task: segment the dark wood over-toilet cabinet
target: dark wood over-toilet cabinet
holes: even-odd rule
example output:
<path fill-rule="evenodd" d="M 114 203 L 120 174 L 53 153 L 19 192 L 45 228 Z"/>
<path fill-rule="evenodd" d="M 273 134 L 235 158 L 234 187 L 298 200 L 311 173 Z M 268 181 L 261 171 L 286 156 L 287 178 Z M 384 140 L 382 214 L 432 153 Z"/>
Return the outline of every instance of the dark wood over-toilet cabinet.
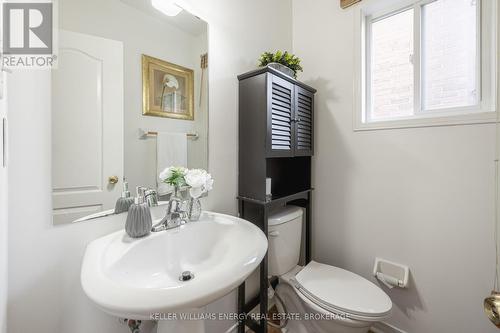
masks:
<path fill-rule="evenodd" d="M 275 157 L 310 156 L 313 152 L 313 135 L 312 131 L 313 115 L 312 111 L 313 107 L 314 96 L 312 92 L 272 74 L 267 73 L 267 93 L 268 97 L 267 114 L 267 138 L 266 142 L 267 150 L 267 157 Z"/>
<path fill-rule="evenodd" d="M 311 209 L 312 203 L 311 168 L 311 158 L 314 152 L 314 101 L 315 89 L 280 72 L 266 67 L 239 76 L 239 211 L 240 217 L 250 221 L 260 227 L 267 236 L 267 219 L 273 210 L 288 204 L 304 207 L 305 211 L 305 261 L 310 262 Z M 245 299 L 245 283 L 240 286 L 238 292 L 238 312 L 247 313 L 260 303 L 260 314 L 267 314 L 268 261 L 266 256 L 260 266 L 260 293 L 249 301 Z M 240 321 L 238 332 L 243 333 L 246 325 L 256 332 L 267 332 L 267 324 L 265 318 L 258 321 L 249 319 Z M 266 196 L 266 178 L 271 178 L 272 182 L 271 191 L 273 196 Z M 277 278 L 271 281 L 277 284 Z"/>
<path fill-rule="evenodd" d="M 294 82 L 270 71 L 271 70 L 253 72 L 240 76 L 240 115 L 244 121 L 240 121 L 240 131 L 244 126 L 250 131 L 255 131 L 253 136 L 245 131 L 239 139 L 254 139 L 260 142 L 265 142 L 265 149 L 266 157 L 282 157 L 309 156 L 313 155 L 313 124 L 314 90 L 296 81 Z M 251 123 L 245 123 L 247 119 Z M 261 135 L 258 139 L 256 135 Z"/>

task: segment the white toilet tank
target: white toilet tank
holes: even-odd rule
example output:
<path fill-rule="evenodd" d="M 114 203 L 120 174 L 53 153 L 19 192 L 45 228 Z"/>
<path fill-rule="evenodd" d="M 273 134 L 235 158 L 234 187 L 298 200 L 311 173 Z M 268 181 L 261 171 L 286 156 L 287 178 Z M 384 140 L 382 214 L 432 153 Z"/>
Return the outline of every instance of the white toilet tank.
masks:
<path fill-rule="evenodd" d="M 300 256 L 302 229 L 303 209 L 295 206 L 286 206 L 278 210 L 272 212 L 268 220 L 268 235 L 269 249 L 268 253 L 269 267 L 269 276 L 279 276 L 289 271 L 299 263 Z"/>

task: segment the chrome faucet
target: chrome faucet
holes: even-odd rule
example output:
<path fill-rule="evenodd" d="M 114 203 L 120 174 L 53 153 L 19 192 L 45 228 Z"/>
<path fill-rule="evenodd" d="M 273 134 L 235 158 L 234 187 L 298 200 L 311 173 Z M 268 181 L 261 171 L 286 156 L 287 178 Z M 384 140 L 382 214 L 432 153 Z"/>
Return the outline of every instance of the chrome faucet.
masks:
<path fill-rule="evenodd" d="M 149 207 L 154 207 L 158 206 L 158 197 L 157 192 L 156 190 L 141 186 L 137 186 L 137 195 L 143 197 L 145 202 L 147 203 Z"/>
<path fill-rule="evenodd" d="M 188 214 L 184 207 L 186 202 L 182 200 L 176 195 L 172 194 L 168 204 L 166 214 L 164 218 L 159 222 L 152 227 L 152 232 L 158 232 L 175 228 L 179 227 L 188 221 Z"/>

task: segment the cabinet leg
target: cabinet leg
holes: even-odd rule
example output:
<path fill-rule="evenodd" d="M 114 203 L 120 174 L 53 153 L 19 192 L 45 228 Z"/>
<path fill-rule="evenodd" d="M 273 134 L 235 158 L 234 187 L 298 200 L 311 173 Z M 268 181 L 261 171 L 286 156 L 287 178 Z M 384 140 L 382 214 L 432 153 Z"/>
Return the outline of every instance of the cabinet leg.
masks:
<path fill-rule="evenodd" d="M 268 303 L 268 297 L 267 293 L 268 287 L 268 268 L 267 270 L 268 261 L 267 254 L 266 254 L 260 266 L 260 312 L 261 318 L 260 323 L 261 329 L 261 333 L 267 333 L 267 325 Z"/>
<path fill-rule="evenodd" d="M 244 314 L 247 315 L 244 313 L 245 299 L 245 282 L 243 282 L 238 288 L 238 314 L 240 315 Z M 240 333 L 245 333 L 245 320 L 244 318 L 240 318 L 238 322 L 238 327 L 237 332 Z"/>

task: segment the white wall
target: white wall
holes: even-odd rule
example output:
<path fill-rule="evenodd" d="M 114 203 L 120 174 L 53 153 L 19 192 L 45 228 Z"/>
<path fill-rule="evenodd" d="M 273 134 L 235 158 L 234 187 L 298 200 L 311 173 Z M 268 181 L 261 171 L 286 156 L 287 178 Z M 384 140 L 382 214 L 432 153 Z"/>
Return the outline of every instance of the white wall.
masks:
<path fill-rule="evenodd" d="M 0 333 L 7 333 L 7 311 L 8 277 L 7 273 L 8 267 L 8 248 L 7 244 L 8 236 L 8 215 L 7 211 L 8 207 L 7 195 L 8 179 L 7 168 L 0 164 Z M 6 73 L 0 72 L 0 79 L 4 80 L 0 84 L 0 93 L 3 97 L 0 101 L 0 136 L 0 163 L 1 163 L 2 155 L 7 154 L 3 150 L 4 143 L 2 137 L 7 136 L 3 132 L 3 119 L 7 117 L 6 83 L 7 82 Z M 3 8 L 3 1 L 0 1 L 0 4 Z M 2 8 L 0 8 L 0 15 L 2 15 Z"/>
<path fill-rule="evenodd" d="M 51 152 L 50 105 L 50 73 L 41 71 L 12 73 L 9 89 L 10 95 L 11 125 L 9 182 L 16 185 L 9 188 L 9 309 L 9 333 L 37 332 L 42 333 L 82 333 L 91 332 L 124 333 L 128 330 L 119 324 L 115 319 L 101 312 L 86 298 L 81 289 L 79 278 L 81 260 L 86 244 L 93 239 L 123 227 L 120 223 L 101 224 L 97 221 L 54 227 L 51 220 L 51 175 L 50 156 Z M 289 0 L 268 1 L 264 0 L 245 1 L 221 0 L 206 1 L 196 0 L 194 4 L 197 14 L 209 22 L 210 90 L 209 168 L 216 180 L 215 189 L 210 195 L 207 208 L 230 214 L 236 214 L 237 174 L 237 125 L 238 95 L 236 75 L 254 68 L 259 54 L 265 50 L 291 47 L 291 4 Z M 236 302 L 234 294 L 211 305 L 209 311 L 234 310 Z M 229 323 L 209 323 L 209 332 L 222 333 Z M 94 10 L 110 10 L 110 2 L 101 2 Z"/>
<path fill-rule="evenodd" d="M 314 170 L 315 197 L 313 231 L 313 250 L 315 259 L 351 270 L 373 280 L 370 273 L 376 256 L 410 265 L 412 273 L 411 285 L 408 290 L 385 290 L 394 302 L 394 315 L 388 322 L 410 333 L 437 332 L 495 332 L 496 330 L 483 313 L 482 300 L 491 291 L 494 271 L 493 225 L 494 179 L 494 125 L 479 125 L 358 132 L 352 131 L 354 14 L 353 9 L 341 10 L 338 1 L 326 0 L 293 0 L 293 50 L 302 59 L 305 71 L 299 78 L 318 89 L 317 97 Z"/>
<path fill-rule="evenodd" d="M 3 133 L 2 129 L 3 125 L 2 123 L 4 118 L 7 118 L 6 101 L 6 97 L 4 94 L 3 99 L 0 99 L 0 146 L 0 172 L 0 333 L 6 333 L 7 323 L 7 269 L 8 265 L 7 246 L 7 235 L 8 231 L 7 212 L 7 168 L 2 165 L 3 144 L 2 139 Z M 2 92 L 5 92 L 4 85 L 0 84 L 0 88 Z M 0 72 L 0 76 L 5 77 L 5 73 Z"/>
<path fill-rule="evenodd" d="M 205 166 L 207 158 L 206 154 L 200 155 L 199 152 L 207 150 L 207 117 L 206 110 L 199 110 L 199 103 L 195 99 L 195 121 L 190 121 L 146 116 L 142 116 L 142 78 L 141 55 L 145 54 L 195 70 L 195 97 L 199 96 L 200 60 L 199 56 L 207 44 L 206 35 L 194 36 L 154 16 L 141 11 L 118 0 L 88 0 L 84 1 L 72 0 L 61 0 L 59 4 L 60 28 L 111 39 L 123 42 L 124 48 L 124 161 L 125 174 L 133 190 L 137 185 L 156 187 L 156 139 L 138 140 L 138 129 L 172 132 L 199 132 L 200 137 L 197 141 L 188 140 L 188 158 L 189 166 Z"/>
<path fill-rule="evenodd" d="M 202 75 L 200 55 L 208 52 L 208 24 L 207 26 L 207 31 L 196 37 L 194 43 L 194 49 L 191 56 L 197 69 L 194 76 L 195 86 L 195 115 L 196 121 L 194 125 L 193 131 L 199 134 L 202 140 L 188 140 L 188 168 L 199 168 L 208 169 L 208 151 L 209 95 L 209 87 L 208 68 L 204 70 Z"/>
<path fill-rule="evenodd" d="M 380 256 L 410 265 L 413 273 L 411 289 L 388 291 L 395 305 L 395 313 L 390 322 L 409 332 L 493 332 L 493 328 L 482 313 L 482 298 L 490 292 L 493 273 L 492 228 L 494 129 L 492 125 L 480 125 L 353 133 L 352 129 L 353 11 L 338 9 L 338 0 L 294 0 L 294 51 L 302 58 L 306 71 L 300 77 L 318 89 L 315 176 L 314 252 L 316 259 L 350 269 L 369 278 L 374 256 Z M 38 332 L 42 333 L 127 332 L 115 319 L 102 313 L 87 300 L 80 287 L 79 271 L 85 244 L 93 239 L 122 227 L 119 223 L 101 224 L 97 221 L 58 227 L 51 224 L 50 113 L 49 73 L 32 71 L 12 74 L 10 88 L 10 150 L 9 187 L 9 333 Z M 237 74 L 253 68 L 259 54 L 267 49 L 291 48 L 291 8 L 289 0 L 269 1 L 193 0 L 197 13 L 209 22 L 210 72 L 210 169 L 216 180 L 216 187 L 209 197 L 208 208 L 231 214 L 236 213 L 237 173 Z M 236 300 L 234 294 L 210 306 L 211 311 L 234 310 Z M 226 324 L 210 323 L 211 332 L 220 333 Z"/>

